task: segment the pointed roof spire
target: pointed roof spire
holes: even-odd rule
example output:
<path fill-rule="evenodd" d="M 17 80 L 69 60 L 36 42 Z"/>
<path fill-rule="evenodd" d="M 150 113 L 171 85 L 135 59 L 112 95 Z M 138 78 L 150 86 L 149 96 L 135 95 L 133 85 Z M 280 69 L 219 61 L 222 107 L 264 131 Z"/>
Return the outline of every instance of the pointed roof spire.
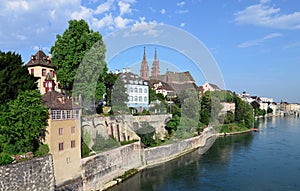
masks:
<path fill-rule="evenodd" d="M 156 62 L 157 58 L 157 51 L 155 47 L 154 61 L 155 60 Z"/>
<path fill-rule="evenodd" d="M 144 51 L 143 60 L 146 61 L 146 47 L 144 47 Z"/>

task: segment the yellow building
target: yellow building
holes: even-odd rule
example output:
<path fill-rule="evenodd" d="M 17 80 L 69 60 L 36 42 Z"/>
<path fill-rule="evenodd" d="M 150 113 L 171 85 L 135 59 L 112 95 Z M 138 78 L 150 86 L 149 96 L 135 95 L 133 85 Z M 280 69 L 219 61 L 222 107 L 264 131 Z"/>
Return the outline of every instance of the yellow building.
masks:
<path fill-rule="evenodd" d="M 54 87 L 48 90 L 42 97 L 43 103 L 49 110 L 49 115 L 47 131 L 45 139 L 45 143 L 49 145 L 50 153 L 52 154 L 54 166 L 54 172 L 56 183 L 58 186 L 64 183 L 65 181 L 73 179 L 81 176 L 81 131 L 80 127 L 81 123 L 81 111 L 80 107 L 72 103 L 72 98 L 66 97 L 62 94 L 55 91 L 53 91 Z M 47 81 L 50 82 L 51 80 Z"/>
<path fill-rule="evenodd" d="M 43 95 L 46 91 L 45 90 L 45 79 L 48 73 L 50 74 L 53 79 L 55 84 L 56 84 L 55 91 L 61 92 L 60 91 L 60 85 L 57 81 L 56 75 L 55 72 L 55 67 L 51 62 L 51 60 L 49 56 L 45 56 L 47 55 L 41 50 L 39 50 L 36 54 L 31 56 L 30 61 L 25 65 L 28 67 L 29 73 L 34 75 L 34 76 L 37 80 L 37 85 L 39 90 Z"/>

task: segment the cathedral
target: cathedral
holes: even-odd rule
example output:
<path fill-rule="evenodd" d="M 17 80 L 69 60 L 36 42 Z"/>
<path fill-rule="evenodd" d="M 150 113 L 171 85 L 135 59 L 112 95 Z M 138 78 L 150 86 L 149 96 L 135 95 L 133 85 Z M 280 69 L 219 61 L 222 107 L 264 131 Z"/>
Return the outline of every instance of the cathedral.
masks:
<path fill-rule="evenodd" d="M 176 72 L 168 71 L 164 74 L 160 74 L 160 65 L 159 61 L 157 57 L 157 51 L 155 48 L 154 57 L 154 58 L 151 69 L 151 76 L 149 76 L 149 69 L 148 62 L 146 56 L 146 48 L 144 47 L 143 59 L 142 60 L 140 68 L 140 77 L 145 80 L 148 81 L 153 86 L 157 83 L 161 82 L 160 84 L 162 83 L 167 84 L 176 92 L 177 92 L 190 88 L 197 88 L 195 81 L 189 71 L 181 72 Z"/>
<path fill-rule="evenodd" d="M 144 46 L 144 51 L 143 58 L 140 69 L 140 77 L 144 79 L 145 80 L 150 80 L 150 78 L 156 78 L 160 75 L 159 60 L 157 58 L 157 52 L 155 48 L 154 59 L 151 70 L 151 76 L 149 76 L 149 68 L 148 63 L 146 57 L 146 49 Z"/>

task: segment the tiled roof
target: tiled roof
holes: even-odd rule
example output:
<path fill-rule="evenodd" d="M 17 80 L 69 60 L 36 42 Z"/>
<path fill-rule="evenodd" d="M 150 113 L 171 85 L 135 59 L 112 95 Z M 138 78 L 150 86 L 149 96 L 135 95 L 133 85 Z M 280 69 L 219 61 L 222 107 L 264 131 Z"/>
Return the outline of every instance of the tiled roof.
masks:
<path fill-rule="evenodd" d="M 173 91 L 173 89 L 170 84 L 164 82 L 160 80 L 152 79 L 149 81 L 149 85 L 151 88 L 155 88 L 154 85 L 157 84 L 161 84 L 161 86 L 158 86 L 157 89 L 161 89 Z"/>
<path fill-rule="evenodd" d="M 26 65 L 28 67 L 38 66 L 42 66 L 51 68 L 55 68 L 55 67 L 51 62 L 51 60 L 49 56 L 45 56 L 47 55 L 41 50 L 40 50 L 34 55 L 32 55 L 30 59 Z"/>
<path fill-rule="evenodd" d="M 143 82 L 147 82 L 148 85 L 148 81 L 143 79 L 144 78 L 139 77 L 138 75 L 131 72 L 124 72 L 126 73 L 121 73 L 119 74 L 119 78 L 123 80 L 125 84 L 132 84 L 147 85 Z"/>
<path fill-rule="evenodd" d="M 65 110 L 79 109 L 80 108 L 77 104 L 73 103 L 72 98 L 69 98 L 58 92 L 54 91 L 49 91 L 42 96 L 42 101 L 45 106 L 50 109 L 54 109 Z"/>
<path fill-rule="evenodd" d="M 217 85 L 210 83 L 209 84 L 210 86 L 216 90 L 219 90 L 220 89 Z"/>

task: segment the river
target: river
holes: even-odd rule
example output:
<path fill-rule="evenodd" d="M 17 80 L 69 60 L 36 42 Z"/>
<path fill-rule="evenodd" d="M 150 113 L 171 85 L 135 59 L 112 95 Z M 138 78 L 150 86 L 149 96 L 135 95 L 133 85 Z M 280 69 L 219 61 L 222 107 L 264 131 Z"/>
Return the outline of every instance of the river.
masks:
<path fill-rule="evenodd" d="M 210 149 L 206 153 L 201 155 L 198 150 L 166 163 L 158 166 L 143 170 L 130 178 L 109 190 L 110 191 L 237 191 L 300 191 L 300 118 L 276 117 L 272 118 L 258 120 L 259 132 L 255 132 L 218 138 Z"/>

